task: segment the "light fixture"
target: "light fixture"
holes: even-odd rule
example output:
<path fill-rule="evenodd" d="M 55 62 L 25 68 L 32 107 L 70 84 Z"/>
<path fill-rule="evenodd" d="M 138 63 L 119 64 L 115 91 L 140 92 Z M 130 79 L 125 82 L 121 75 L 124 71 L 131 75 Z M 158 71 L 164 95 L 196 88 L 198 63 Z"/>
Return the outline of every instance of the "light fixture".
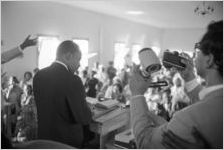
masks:
<path fill-rule="evenodd" d="M 194 10 L 194 12 L 198 15 L 204 16 L 208 14 L 212 14 L 214 12 L 214 8 L 204 1 L 203 0 L 202 4 L 199 4 Z"/>
<path fill-rule="evenodd" d="M 144 13 L 145 12 L 139 11 L 128 11 L 125 13 L 132 15 L 140 15 Z"/>

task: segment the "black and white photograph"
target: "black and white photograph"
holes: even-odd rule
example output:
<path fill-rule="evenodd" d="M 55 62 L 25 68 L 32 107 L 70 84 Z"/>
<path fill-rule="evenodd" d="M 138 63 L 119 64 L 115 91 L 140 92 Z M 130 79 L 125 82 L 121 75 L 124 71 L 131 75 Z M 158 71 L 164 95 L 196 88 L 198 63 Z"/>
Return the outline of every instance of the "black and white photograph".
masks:
<path fill-rule="evenodd" d="M 1 137 L 1 149 L 8 149 L 223 149 L 223 1 L 173 1 L 167 0 L 163 1 L 143 0 L 67 0 L 21 1 L 1 0 Z"/>

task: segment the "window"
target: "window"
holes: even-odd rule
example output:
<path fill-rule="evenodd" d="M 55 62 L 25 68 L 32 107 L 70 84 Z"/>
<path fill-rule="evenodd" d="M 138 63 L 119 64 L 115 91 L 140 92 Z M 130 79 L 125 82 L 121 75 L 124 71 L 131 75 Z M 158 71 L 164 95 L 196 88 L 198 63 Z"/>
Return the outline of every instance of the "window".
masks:
<path fill-rule="evenodd" d="M 38 50 L 39 54 L 38 61 L 38 68 L 43 69 L 41 68 L 49 67 L 47 66 L 51 65 L 51 63 L 55 61 L 56 57 L 56 51 L 60 41 L 59 41 L 57 37 L 40 36 L 38 38 Z"/>
<path fill-rule="evenodd" d="M 88 67 L 88 56 L 89 46 L 89 42 L 88 40 L 80 39 L 73 39 L 73 43 L 74 41 L 79 47 L 82 54 L 81 60 L 80 63 L 80 69 L 84 69 L 87 65 Z"/>
<path fill-rule="evenodd" d="M 139 58 L 138 53 L 141 49 L 141 45 L 137 44 L 133 44 L 132 47 L 132 61 L 136 64 L 140 64 L 140 62 Z"/>
<path fill-rule="evenodd" d="M 125 57 L 129 51 L 129 50 L 130 49 L 125 47 L 125 43 L 115 43 L 114 48 L 115 53 L 114 62 L 114 67 L 118 69 L 118 70 L 122 70 L 120 69 L 124 68 L 125 62 Z"/>

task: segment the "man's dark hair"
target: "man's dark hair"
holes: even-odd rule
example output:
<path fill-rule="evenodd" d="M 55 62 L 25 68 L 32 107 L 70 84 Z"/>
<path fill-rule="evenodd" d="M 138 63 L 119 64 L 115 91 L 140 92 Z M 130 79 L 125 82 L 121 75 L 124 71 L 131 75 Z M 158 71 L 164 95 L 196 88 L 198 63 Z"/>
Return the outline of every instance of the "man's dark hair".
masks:
<path fill-rule="evenodd" d="M 202 38 L 200 42 L 200 44 L 199 48 L 202 52 L 203 54 L 207 55 L 212 54 L 214 57 L 214 62 L 218 67 L 219 74 L 223 77 L 223 21 L 217 21 L 219 22 L 214 22 L 209 25 L 205 34 Z"/>
<path fill-rule="evenodd" d="M 56 54 L 57 58 L 59 58 L 63 55 L 68 53 L 73 54 L 74 54 L 74 53 L 79 51 L 79 46 L 77 44 L 70 40 L 65 40 L 67 41 L 63 41 L 62 44 L 61 42 L 57 49 L 57 53 Z"/>
<path fill-rule="evenodd" d="M 16 76 L 12 76 L 13 83 L 14 81 L 17 85 L 19 82 L 19 81 Z"/>
<path fill-rule="evenodd" d="M 28 71 L 24 73 L 24 78 L 26 75 L 27 73 L 32 79 L 32 73 Z"/>

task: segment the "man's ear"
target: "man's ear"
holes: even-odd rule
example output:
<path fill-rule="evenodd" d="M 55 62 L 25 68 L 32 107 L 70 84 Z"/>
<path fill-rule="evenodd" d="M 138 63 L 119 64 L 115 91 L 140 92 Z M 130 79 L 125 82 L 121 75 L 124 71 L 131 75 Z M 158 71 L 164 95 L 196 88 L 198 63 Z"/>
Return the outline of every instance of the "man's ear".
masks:
<path fill-rule="evenodd" d="M 216 65 L 214 61 L 214 56 L 211 54 L 207 55 L 206 56 L 206 62 L 205 60 L 206 64 L 206 68 L 209 68 L 216 67 Z"/>

